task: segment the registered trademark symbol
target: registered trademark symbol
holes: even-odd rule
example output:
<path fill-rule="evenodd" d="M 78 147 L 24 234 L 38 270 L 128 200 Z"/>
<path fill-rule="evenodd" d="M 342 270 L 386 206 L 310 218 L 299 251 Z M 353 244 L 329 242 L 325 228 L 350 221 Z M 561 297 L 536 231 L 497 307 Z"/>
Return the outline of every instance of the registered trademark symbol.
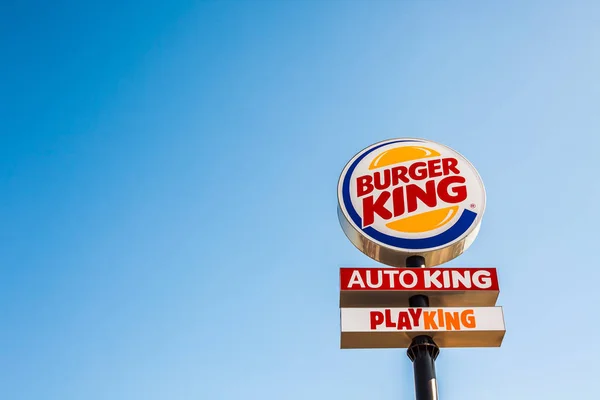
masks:
<path fill-rule="evenodd" d="M 476 208 L 476 204 L 475 203 L 471 203 L 470 206 L 471 210 L 472 209 Z"/>

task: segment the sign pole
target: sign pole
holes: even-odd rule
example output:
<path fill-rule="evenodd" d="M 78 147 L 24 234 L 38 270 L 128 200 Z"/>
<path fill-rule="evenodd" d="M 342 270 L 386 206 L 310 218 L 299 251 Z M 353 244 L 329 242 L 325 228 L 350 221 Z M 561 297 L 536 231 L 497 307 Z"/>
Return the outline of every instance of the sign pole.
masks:
<path fill-rule="evenodd" d="M 425 335 L 414 337 L 407 351 L 407 355 L 413 363 L 416 400 L 438 400 L 438 391 L 435 367 L 435 361 L 439 353 L 439 348 L 430 336 Z M 409 300 L 409 306 L 417 308 L 429 307 L 429 300 L 427 296 L 423 295 L 414 295 Z M 411 256 L 406 259 L 406 268 L 425 268 L 425 259 L 421 256 Z"/>

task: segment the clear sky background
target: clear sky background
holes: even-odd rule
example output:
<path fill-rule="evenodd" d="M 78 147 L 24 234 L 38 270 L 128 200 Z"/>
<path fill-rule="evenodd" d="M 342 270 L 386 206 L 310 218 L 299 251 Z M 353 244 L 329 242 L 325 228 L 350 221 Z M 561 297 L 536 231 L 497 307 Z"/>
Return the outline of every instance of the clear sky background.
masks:
<path fill-rule="evenodd" d="M 597 397 L 598 317 L 599 242 L 600 3 L 595 1 L 215 1 L 6 1 L 0 10 L 0 399 L 13 400 L 413 399 L 412 365 L 402 350 L 339 350 L 338 267 L 375 265 L 345 238 L 336 216 L 336 183 L 342 168 L 355 153 L 374 142 L 395 137 L 421 137 L 441 142 L 461 152 L 480 170 L 489 199 L 480 234 L 471 249 L 449 265 L 498 267 L 507 332 L 501 349 L 443 349 L 437 363 L 441 400 L 576 399 Z"/>

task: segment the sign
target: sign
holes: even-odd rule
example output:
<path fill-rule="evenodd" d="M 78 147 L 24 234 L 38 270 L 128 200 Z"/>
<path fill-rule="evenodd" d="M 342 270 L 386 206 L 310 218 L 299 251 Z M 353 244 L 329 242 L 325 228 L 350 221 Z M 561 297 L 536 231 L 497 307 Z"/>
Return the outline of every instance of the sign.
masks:
<path fill-rule="evenodd" d="M 500 347 L 505 333 L 505 327 L 502 307 L 453 307 L 451 308 L 341 308 L 341 348 L 407 348 L 414 337 L 421 335 L 429 335 L 439 347 Z"/>
<path fill-rule="evenodd" d="M 429 303 L 431 307 L 456 306 L 495 306 L 499 293 L 499 287 L 496 268 L 437 268 L 340 268 L 340 307 L 372 307 L 385 306 L 408 307 L 411 295 L 420 294 L 429 296 Z"/>
<path fill-rule="evenodd" d="M 387 265 L 404 267 L 406 257 L 413 255 L 423 255 L 427 267 L 438 265 L 457 257 L 469 247 L 477 235 L 485 208 L 485 190 L 480 176 L 468 160 L 455 151 L 441 144 L 425 140 L 405 138 L 388 140 L 374 144 L 356 154 L 344 168 L 338 183 L 338 216 L 344 232 L 355 246 L 368 256 Z"/>

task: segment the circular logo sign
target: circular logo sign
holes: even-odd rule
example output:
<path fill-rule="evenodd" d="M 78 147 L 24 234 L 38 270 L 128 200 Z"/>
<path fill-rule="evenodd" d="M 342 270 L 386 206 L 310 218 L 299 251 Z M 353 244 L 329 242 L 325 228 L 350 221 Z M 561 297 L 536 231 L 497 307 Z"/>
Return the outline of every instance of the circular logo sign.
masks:
<path fill-rule="evenodd" d="M 439 265 L 460 255 L 470 246 L 478 232 L 485 205 L 485 189 L 479 174 L 466 158 L 450 148 L 427 140 L 404 138 L 384 141 L 370 146 L 353 157 L 343 170 L 338 185 L 338 215 L 344 232 L 357 248 L 375 260 L 393 266 L 403 266 L 407 257 L 413 255 L 423 255 L 427 267 Z"/>

